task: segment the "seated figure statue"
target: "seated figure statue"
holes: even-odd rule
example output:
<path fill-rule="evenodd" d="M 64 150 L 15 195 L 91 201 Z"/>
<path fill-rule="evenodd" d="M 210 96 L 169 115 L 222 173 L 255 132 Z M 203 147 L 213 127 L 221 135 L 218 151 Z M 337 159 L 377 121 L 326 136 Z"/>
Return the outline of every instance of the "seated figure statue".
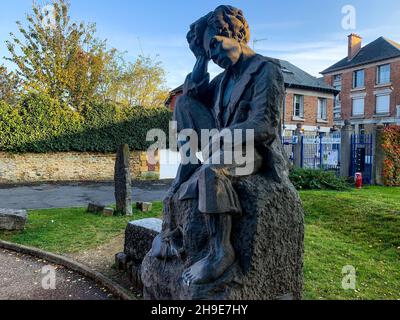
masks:
<path fill-rule="evenodd" d="M 184 84 L 183 95 L 178 98 L 174 112 L 178 135 L 188 129 L 194 130 L 198 137 L 202 137 L 202 130 L 215 130 L 216 134 L 211 136 L 206 147 L 188 137 L 178 137 L 178 144 L 182 157 L 190 158 L 189 163 L 181 163 L 177 176 L 164 201 L 164 220 L 163 231 L 154 241 L 150 256 L 166 263 L 171 260 L 184 257 L 184 229 L 174 223 L 173 200 L 178 197 L 179 202 L 197 198 L 198 212 L 206 224 L 203 232 L 207 234 L 207 253 L 198 261 L 194 261 L 182 271 L 181 279 L 184 285 L 205 285 L 216 281 L 235 263 L 236 257 L 231 235 L 232 231 L 233 219 L 240 219 L 243 213 L 240 196 L 235 189 L 235 184 L 245 177 L 255 175 L 260 172 L 278 183 L 288 178 L 288 167 L 280 141 L 280 110 L 284 95 L 284 86 L 283 77 L 279 61 L 256 54 L 248 45 L 250 38 L 249 26 L 241 10 L 230 6 L 220 6 L 191 25 L 187 38 L 190 48 L 197 59 L 192 73 L 188 75 Z M 233 150 L 227 148 L 220 134 L 221 130 L 230 133 L 232 138 L 238 131 L 240 136 L 239 142 L 233 139 L 232 148 L 241 143 L 241 154 L 246 160 L 245 164 L 232 157 Z M 211 60 L 225 71 L 210 81 L 208 66 Z M 203 152 L 203 162 L 197 159 L 196 154 L 197 149 Z M 244 166 L 251 170 L 241 170 Z M 246 135 L 250 131 L 252 135 Z"/>

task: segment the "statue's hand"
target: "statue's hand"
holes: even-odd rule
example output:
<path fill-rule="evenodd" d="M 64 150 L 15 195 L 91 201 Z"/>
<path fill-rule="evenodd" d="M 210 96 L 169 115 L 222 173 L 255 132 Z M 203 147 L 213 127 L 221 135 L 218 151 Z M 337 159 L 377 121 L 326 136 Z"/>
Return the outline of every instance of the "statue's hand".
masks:
<path fill-rule="evenodd" d="M 196 40 L 195 40 L 189 43 L 189 45 L 190 49 L 196 58 L 197 59 L 201 58 L 205 58 L 208 60 L 207 54 L 203 46 L 199 45 L 198 44 Z"/>
<path fill-rule="evenodd" d="M 192 25 L 192 30 L 188 33 L 187 38 L 187 40 L 189 44 L 190 49 L 193 53 L 196 58 L 198 59 L 201 57 L 207 58 L 207 54 L 205 49 L 204 48 L 202 41 L 204 30 L 202 30 L 200 25 L 194 25 L 193 27 Z"/>

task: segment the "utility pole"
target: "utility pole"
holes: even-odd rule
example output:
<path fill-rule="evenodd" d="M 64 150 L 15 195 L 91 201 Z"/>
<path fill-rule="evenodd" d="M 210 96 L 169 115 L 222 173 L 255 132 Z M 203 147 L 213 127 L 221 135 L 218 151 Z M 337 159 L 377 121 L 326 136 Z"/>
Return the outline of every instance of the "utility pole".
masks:
<path fill-rule="evenodd" d="M 256 43 L 262 42 L 265 41 L 269 40 L 267 39 L 269 38 L 265 38 L 261 39 L 254 39 L 253 42 L 253 50 L 255 50 L 255 47 Z"/>

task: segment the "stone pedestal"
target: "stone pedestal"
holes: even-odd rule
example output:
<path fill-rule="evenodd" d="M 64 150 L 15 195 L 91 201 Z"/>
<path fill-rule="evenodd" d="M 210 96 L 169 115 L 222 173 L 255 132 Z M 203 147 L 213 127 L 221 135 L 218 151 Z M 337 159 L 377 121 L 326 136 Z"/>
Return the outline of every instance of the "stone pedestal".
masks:
<path fill-rule="evenodd" d="M 28 215 L 26 210 L 1 209 L 0 210 L 0 230 L 12 231 L 19 230 L 24 230 Z"/>
<path fill-rule="evenodd" d="M 128 223 L 125 234 L 124 252 L 118 253 L 116 256 L 116 264 L 119 269 L 125 271 L 133 285 L 138 289 L 142 289 L 141 275 L 140 270 L 144 258 L 151 248 L 154 238 L 161 232 L 162 221 L 159 219 L 151 218 L 147 219 L 139 220 Z"/>
<path fill-rule="evenodd" d="M 241 179 L 235 186 L 240 199 L 243 210 L 243 217 L 234 219 L 232 234 L 232 240 L 236 255 L 236 261 L 218 280 L 211 284 L 186 286 L 181 279 L 183 271 L 206 256 L 208 252 L 208 238 L 204 231 L 206 228 L 203 214 L 198 211 L 198 204 L 196 199 L 180 201 L 176 195 L 173 201 L 172 210 L 173 224 L 182 230 L 183 247 L 184 253 L 182 257 L 163 261 L 153 257 L 151 251 L 145 258 L 142 264 L 141 275 L 144 288 L 144 295 L 146 299 L 167 300 L 189 300 L 206 299 L 229 300 L 263 300 L 286 299 L 301 299 L 303 284 L 303 270 L 304 213 L 298 193 L 288 179 L 278 182 L 261 174 Z M 198 179 L 196 173 L 191 179 Z"/>

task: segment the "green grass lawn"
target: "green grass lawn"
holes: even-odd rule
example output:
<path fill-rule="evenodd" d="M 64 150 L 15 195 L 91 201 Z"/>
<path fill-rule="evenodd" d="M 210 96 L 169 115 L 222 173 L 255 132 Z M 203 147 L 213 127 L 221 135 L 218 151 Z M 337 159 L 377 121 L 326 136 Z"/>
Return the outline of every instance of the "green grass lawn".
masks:
<path fill-rule="evenodd" d="M 346 192 L 322 191 L 302 191 L 301 195 L 306 213 L 305 266 L 305 299 L 400 299 L 400 188 L 370 187 Z M 87 214 L 84 209 L 31 210 L 26 230 L 21 233 L 0 233 L 1 239 L 31 246 L 58 253 L 73 253 L 96 247 L 121 234 L 131 217 L 105 217 Z M 348 265 L 354 266 L 357 272 L 357 289 L 348 291 L 342 290 L 342 268 Z M 161 203 L 155 203 L 152 212 L 145 214 L 135 211 L 135 219 L 159 216 L 162 208 Z"/>
<path fill-rule="evenodd" d="M 354 190 L 350 192 L 310 191 L 301 192 L 306 214 L 305 273 L 305 299 L 400 299 L 400 188 L 369 187 L 362 190 Z M 347 265 L 355 266 L 357 273 L 357 290 L 343 291 L 341 284 L 343 277 L 341 273 L 342 268 Z"/>
<path fill-rule="evenodd" d="M 162 209 L 162 203 L 154 203 L 151 213 L 143 213 L 134 208 L 134 218 L 125 216 L 105 217 L 101 215 L 88 214 L 84 208 L 64 209 L 34 210 L 30 211 L 27 225 L 25 231 L 20 233 L 8 232 L 0 232 L 0 239 L 7 241 L 30 246 L 38 248 L 58 254 L 73 253 L 88 249 L 94 248 L 110 240 L 114 237 L 121 234 L 125 230 L 127 223 L 133 219 L 141 219 L 160 216 Z"/>

